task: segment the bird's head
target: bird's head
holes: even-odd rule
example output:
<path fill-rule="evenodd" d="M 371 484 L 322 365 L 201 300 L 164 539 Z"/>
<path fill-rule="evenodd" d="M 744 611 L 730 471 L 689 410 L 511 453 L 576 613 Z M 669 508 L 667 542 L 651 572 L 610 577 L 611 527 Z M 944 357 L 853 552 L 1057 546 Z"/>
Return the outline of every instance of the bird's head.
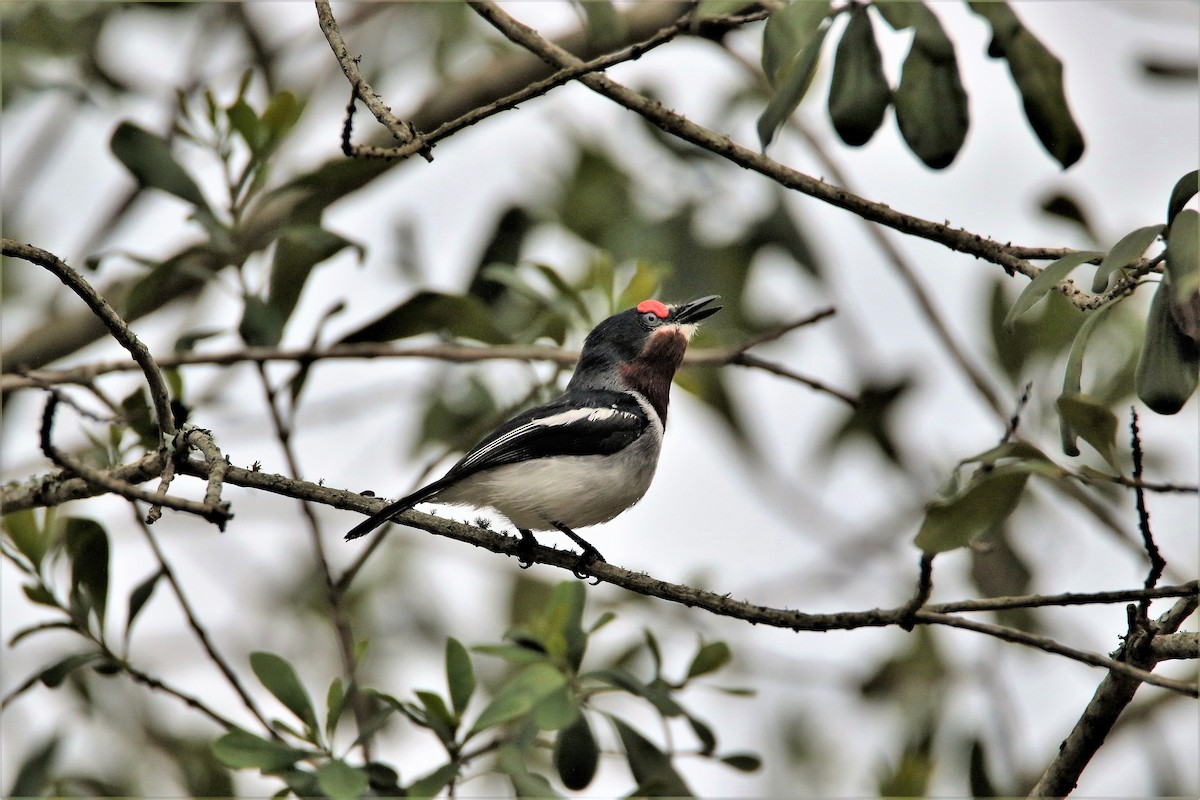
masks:
<path fill-rule="evenodd" d="M 678 304 L 669 305 L 657 300 L 646 300 L 599 323 L 586 338 L 578 365 L 571 381 L 570 388 L 622 390 L 632 388 L 645 391 L 643 384 L 652 381 L 666 389 L 680 364 L 688 343 L 699 322 L 716 313 L 722 307 L 709 305 L 719 297 L 713 295 Z"/>

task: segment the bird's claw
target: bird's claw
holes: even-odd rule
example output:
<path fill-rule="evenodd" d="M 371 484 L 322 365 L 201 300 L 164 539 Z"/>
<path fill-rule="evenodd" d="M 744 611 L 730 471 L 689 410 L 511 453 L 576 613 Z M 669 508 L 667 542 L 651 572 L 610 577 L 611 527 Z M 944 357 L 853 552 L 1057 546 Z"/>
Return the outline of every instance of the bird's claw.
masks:
<path fill-rule="evenodd" d="M 604 558 L 596 549 L 592 548 L 583 552 L 572 567 L 572 572 L 579 580 L 585 580 L 590 577 L 596 579 L 588 582 L 592 585 L 597 585 L 601 582 L 599 577 L 592 574 L 586 570 L 594 563 L 597 562 L 606 563 Z"/>
<path fill-rule="evenodd" d="M 536 546 L 536 540 L 533 536 L 522 531 L 520 539 L 515 549 L 515 554 L 518 559 L 518 564 L 521 569 L 528 569 L 534 564 L 534 549 Z"/>

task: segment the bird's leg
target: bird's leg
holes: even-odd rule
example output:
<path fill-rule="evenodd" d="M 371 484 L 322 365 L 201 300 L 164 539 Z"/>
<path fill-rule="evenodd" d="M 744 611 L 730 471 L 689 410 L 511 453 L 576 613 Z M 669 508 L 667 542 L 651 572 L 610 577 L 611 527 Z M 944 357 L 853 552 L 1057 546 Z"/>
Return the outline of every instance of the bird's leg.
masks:
<path fill-rule="evenodd" d="M 533 562 L 534 549 L 537 545 L 537 541 L 531 530 L 517 528 L 521 538 L 517 546 L 516 551 L 520 568 L 526 569 L 532 566 Z"/>
<path fill-rule="evenodd" d="M 584 571 L 593 561 L 607 562 L 597 549 L 565 525 L 559 522 L 551 520 L 551 524 L 557 529 L 570 537 L 583 551 L 572 570 L 576 577 L 584 580 L 589 575 Z"/>

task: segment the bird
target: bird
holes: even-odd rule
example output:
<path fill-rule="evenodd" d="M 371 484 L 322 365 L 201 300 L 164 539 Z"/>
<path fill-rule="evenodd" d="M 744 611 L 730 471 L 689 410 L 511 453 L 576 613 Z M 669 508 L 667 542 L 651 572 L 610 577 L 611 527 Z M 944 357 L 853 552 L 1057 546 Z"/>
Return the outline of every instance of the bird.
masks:
<path fill-rule="evenodd" d="M 516 551 L 522 568 L 530 566 L 536 539 L 532 532 L 556 530 L 565 534 L 582 549 L 573 571 L 581 579 L 592 562 L 606 559 L 574 530 L 608 522 L 641 500 L 650 486 L 660 456 L 667 417 L 670 385 L 699 322 L 722 310 L 713 295 L 674 305 L 650 298 L 600 321 L 587 335 L 576 367 L 564 392 L 553 400 L 520 413 L 495 428 L 438 479 L 375 512 L 344 535 L 347 541 L 360 538 L 420 503 L 431 502 L 495 509 L 515 526 L 521 538 Z"/>

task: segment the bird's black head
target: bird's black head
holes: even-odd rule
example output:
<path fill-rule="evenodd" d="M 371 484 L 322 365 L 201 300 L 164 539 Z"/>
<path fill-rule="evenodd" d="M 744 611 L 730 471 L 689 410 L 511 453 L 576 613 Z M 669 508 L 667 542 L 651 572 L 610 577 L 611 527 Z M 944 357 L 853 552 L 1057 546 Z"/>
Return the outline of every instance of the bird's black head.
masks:
<path fill-rule="evenodd" d="M 709 306 L 718 296 L 709 296 L 676 305 L 668 305 L 656 300 L 646 300 L 599 323 L 586 338 L 579 363 L 568 387 L 616 390 L 634 388 L 645 393 L 646 384 L 653 382 L 664 398 L 661 415 L 665 414 L 665 393 L 698 323 L 720 310 L 721 306 Z"/>

